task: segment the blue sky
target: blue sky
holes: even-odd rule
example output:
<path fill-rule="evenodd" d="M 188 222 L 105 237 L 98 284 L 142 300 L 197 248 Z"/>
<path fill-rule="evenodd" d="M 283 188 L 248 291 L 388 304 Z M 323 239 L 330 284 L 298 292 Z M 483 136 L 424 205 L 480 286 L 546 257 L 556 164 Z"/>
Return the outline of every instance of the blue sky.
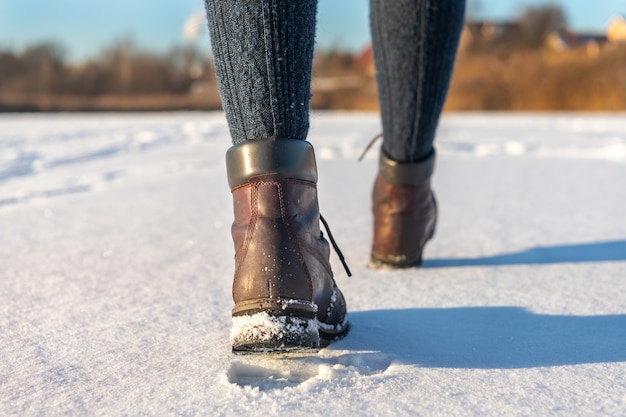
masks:
<path fill-rule="evenodd" d="M 114 40 L 131 36 L 141 48 L 156 51 L 168 50 L 172 45 L 183 44 L 182 26 L 189 15 L 203 9 L 203 0 L 0 0 L 0 48 L 21 49 L 26 45 L 45 40 L 55 40 L 65 46 L 68 59 L 78 60 L 97 55 L 103 47 L 111 44 Z M 320 47 L 327 48 L 334 46 L 357 50 L 369 42 L 368 13 L 368 0 L 319 0 L 317 43 Z M 583 31 L 602 31 L 609 20 L 618 13 L 626 13 L 626 0 L 553 0 L 549 3 L 561 5 L 565 10 L 571 27 Z M 546 4 L 546 0 L 467 0 L 469 14 L 496 20 L 512 19 L 528 6 Z M 209 51 L 209 43 L 205 31 L 197 42 L 199 47 Z"/>

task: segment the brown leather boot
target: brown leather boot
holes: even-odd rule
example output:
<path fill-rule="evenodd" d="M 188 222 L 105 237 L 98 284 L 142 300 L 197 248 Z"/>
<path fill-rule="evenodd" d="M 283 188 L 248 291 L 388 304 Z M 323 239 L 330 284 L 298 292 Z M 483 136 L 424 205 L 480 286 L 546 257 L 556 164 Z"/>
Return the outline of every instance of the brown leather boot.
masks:
<path fill-rule="evenodd" d="M 232 227 L 236 263 L 233 286 L 234 309 L 231 336 L 233 352 L 257 352 L 303 350 L 315 350 L 343 336 L 349 330 L 345 299 L 335 283 L 329 262 L 330 247 L 320 230 L 320 218 L 316 188 L 317 172 L 313 148 L 307 141 L 277 138 L 250 141 L 231 147 L 226 156 L 228 178 L 233 197 L 235 218 Z"/>
<path fill-rule="evenodd" d="M 422 162 L 416 163 L 398 163 L 387 157 L 381 148 L 378 176 L 375 181 L 372 196 L 373 202 L 374 232 L 370 266 L 378 268 L 382 267 L 405 268 L 421 265 L 423 250 L 426 242 L 434 236 L 437 216 L 437 208 L 435 198 L 430 186 L 430 180 L 434 167 L 435 155 Z"/>

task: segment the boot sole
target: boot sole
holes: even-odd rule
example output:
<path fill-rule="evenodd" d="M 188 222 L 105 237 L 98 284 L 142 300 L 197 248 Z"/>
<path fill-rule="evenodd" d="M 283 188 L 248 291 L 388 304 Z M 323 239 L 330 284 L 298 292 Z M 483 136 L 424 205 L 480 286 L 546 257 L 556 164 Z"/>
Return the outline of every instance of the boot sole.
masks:
<path fill-rule="evenodd" d="M 345 337 L 350 329 L 350 325 L 347 314 L 343 322 L 333 326 L 318 322 L 319 326 L 319 331 L 321 347 L 326 347 L 332 343 Z"/>
<path fill-rule="evenodd" d="M 372 255 L 369 262 L 368 267 L 372 269 L 406 269 L 410 268 L 419 267 L 422 262 L 421 256 L 415 261 L 410 261 L 408 262 L 400 260 L 382 259 L 376 257 Z"/>
<path fill-rule="evenodd" d="M 231 334 L 232 351 L 236 354 L 316 352 L 320 349 L 345 336 L 349 328 L 347 318 L 341 323 L 337 325 L 329 325 L 319 322 L 316 318 L 317 306 L 309 302 L 294 300 L 261 299 L 243 302 L 236 305 L 233 311 Z"/>

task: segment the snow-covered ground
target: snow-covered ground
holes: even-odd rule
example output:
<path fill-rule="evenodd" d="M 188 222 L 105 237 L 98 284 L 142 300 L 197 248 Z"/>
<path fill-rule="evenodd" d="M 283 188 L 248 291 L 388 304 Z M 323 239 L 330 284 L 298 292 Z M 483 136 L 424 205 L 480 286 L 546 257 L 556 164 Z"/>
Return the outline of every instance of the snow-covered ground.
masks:
<path fill-rule="evenodd" d="M 313 113 L 310 137 L 318 156 L 321 208 L 355 275 L 348 279 L 334 253 L 331 260 L 339 283 L 348 300 L 353 327 L 347 338 L 318 353 L 296 356 L 234 356 L 229 351 L 230 293 L 234 251 L 230 240 L 231 202 L 225 176 L 224 153 L 230 142 L 222 113 L 167 113 L 125 115 L 0 115 L 0 415 L 114 415 L 467 416 L 625 416 L 626 407 L 626 115 L 446 114 L 437 139 L 439 157 L 434 182 L 441 213 L 436 239 L 426 249 L 424 268 L 402 271 L 367 269 L 371 232 L 369 191 L 376 171 L 377 152 L 372 150 L 361 164 L 355 159 L 381 126 L 375 113 Z"/>

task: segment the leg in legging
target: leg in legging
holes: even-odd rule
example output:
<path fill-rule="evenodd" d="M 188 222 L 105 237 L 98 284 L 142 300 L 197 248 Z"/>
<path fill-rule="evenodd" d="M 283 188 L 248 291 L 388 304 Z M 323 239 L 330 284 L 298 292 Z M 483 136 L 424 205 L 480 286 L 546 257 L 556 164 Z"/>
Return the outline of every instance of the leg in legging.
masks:
<path fill-rule="evenodd" d="M 235 268 L 232 293 L 234 302 L 231 338 L 233 350 L 251 352 L 314 350 L 345 335 L 349 327 L 345 299 L 335 283 L 329 261 L 330 246 L 320 231 L 320 218 L 316 186 L 317 172 L 313 148 L 307 141 L 310 90 L 315 24 L 316 0 L 205 0 L 221 96 L 234 145 L 226 153 L 227 175 L 233 198 L 234 220 L 231 231 L 235 248 Z"/>
<path fill-rule="evenodd" d="M 428 158 L 433 151 L 433 139 L 448 88 L 464 18 L 465 0 L 371 0 L 371 32 L 383 127 L 383 149 L 390 158 L 399 162 L 415 162 Z"/>
<path fill-rule="evenodd" d="M 383 145 L 380 157 L 379 168 L 372 195 L 373 199 L 374 230 L 371 258 L 373 266 L 412 267 L 421 264 L 424 245 L 434 235 L 437 218 L 437 206 L 430 185 L 435 159 L 433 141 L 439 118 L 447 92 L 463 21 L 464 0 L 371 0 L 371 29 L 383 128 Z"/>
<path fill-rule="evenodd" d="M 234 145 L 249 140 L 275 136 L 294 139 L 306 139 L 309 123 L 310 86 L 315 30 L 317 0 L 288 1 L 284 0 L 205 0 L 210 35 L 220 93 Z"/>

